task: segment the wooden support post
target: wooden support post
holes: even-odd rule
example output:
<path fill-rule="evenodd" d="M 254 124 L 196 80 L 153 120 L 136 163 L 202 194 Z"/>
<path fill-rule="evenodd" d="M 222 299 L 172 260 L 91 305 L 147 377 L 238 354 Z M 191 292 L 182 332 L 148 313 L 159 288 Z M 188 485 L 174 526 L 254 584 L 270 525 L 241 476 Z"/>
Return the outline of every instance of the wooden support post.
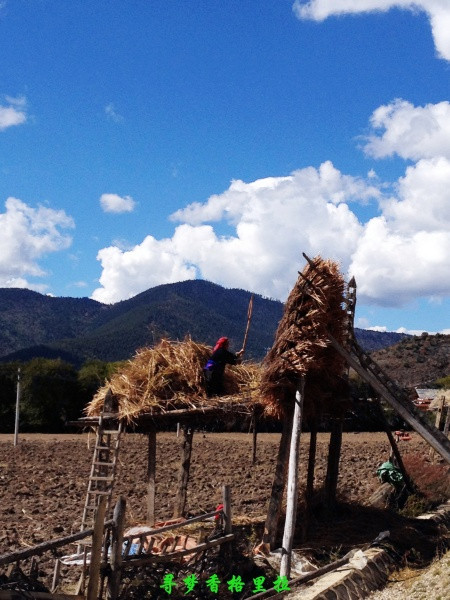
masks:
<path fill-rule="evenodd" d="M 292 427 L 292 411 L 286 411 L 283 416 L 283 426 L 280 440 L 275 472 L 264 530 L 263 539 L 263 544 L 266 545 L 271 549 L 275 549 L 279 521 L 282 505 L 288 460 L 289 449 Z"/>
<path fill-rule="evenodd" d="M 156 429 L 152 428 L 148 433 L 148 455 L 147 478 L 147 524 L 152 527 L 155 523 L 155 494 L 156 464 Z"/>
<path fill-rule="evenodd" d="M 102 546 L 103 539 L 104 525 L 107 503 L 106 497 L 102 495 L 96 514 L 94 526 L 94 530 L 92 540 L 91 554 L 89 572 L 89 579 L 87 591 L 86 600 L 97 600 L 98 596 L 98 589 L 100 577 L 100 573 Z"/>
<path fill-rule="evenodd" d="M 436 429 L 441 430 L 442 421 L 444 412 L 445 403 L 445 399 L 443 396 L 440 400 L 437 411 L 435 421 L 435 425 Z M 430 460 L 434 460 L 435 456 L 435 452 L 433 448 L 430 448 L 429 455 Z"/>
<path fill-rule="evenodd" d="M 317 444 L 317 419 L 315 415 L 311 420 L 310 427 L 310 439 L 308 461 L 307 480 L 305 494 L 305 513 L 302 531 L 302 541 L 306 540 L 308 536 L 312 512 L 314 493 L 315 467 Z"/>
<path fill-rule="evenodd" d="M 257 429 L 256 410 L 257 409 L 253 408 L 252 417 L 252 464 L 255 465 L 257 460 L 257 455 L 256 457 L 257 449 Z"/>
<path fill-rule="evenodd" d="M 120 497 L 115 507 L 113 515 L 112 535 L 111 544 L 111 560 L 110 558 L 111 571 L 108 580 L 107 596 L 108 600 L 117 600 L 119 593 L 121 576 L 123 536 L 125 519 L 126 501 L 123 497 Z"/>
<path fill-rule="evenodd" d="M 290 445 L 287 498 L 286 516 L 282 547 L 280 571 L 280 575 L 290 578 L 292 551 L 295 529 L 298 495 L 298 468 L 300 448 L 300 438 L 302 418 L 304 394 L 304 377 L 301 377 L 299 388 L 296 393 Z"/>
<path fill-rule="evenodd" d="M 222 497 L 224 520 L 224 536 L 230 536 L 230 541 L 232 538 L 231 534 L 232 532 L 232 520 L 231 497 L 231 489 L 230 485 L 224 485 L 222 489 Z M 220 550 L 222 561 L 227 562 L 231 559 L 231 544 L 226 544 L 222 545 Z"/>
<path fill-rule="evenodd" d="M 446 410 L 447 410 L 446 415 L 444 427 L 443 431 L 444 435 L 448 436 L 450 427 L 450 404 L 448 404 Z"/>
<path fill-rule="evenodd" d="M 223 485 L 223 503 L 224 521 L 225 519 L 224 527 L 224 531 L 225 535 L 232 534 L 232 520 L 231 497 L 231 489 L 230 485 Z"/>
<path fill-rule="evenodd" d="M 176 518 L 184 516 L 187 496 L 187 489 L 189 478 L 192 449 L 193 436 L 194 430 L 186 425 L 183 425 L 182 430 L 183 434 L 181 462 L 179 471 L 177 492 L 174 507 L 173 517 Z"/>
<path fill-rule="evenodd" d="M 326 509 L 332 511 L 335 507 L 338 478 L 342 439 L 343 421 L 342 417 L 339 417 L 332 420 L 331 429 L 328 458 L 327 470 L 325 482 L 324 498 L 324 502 Z"/>

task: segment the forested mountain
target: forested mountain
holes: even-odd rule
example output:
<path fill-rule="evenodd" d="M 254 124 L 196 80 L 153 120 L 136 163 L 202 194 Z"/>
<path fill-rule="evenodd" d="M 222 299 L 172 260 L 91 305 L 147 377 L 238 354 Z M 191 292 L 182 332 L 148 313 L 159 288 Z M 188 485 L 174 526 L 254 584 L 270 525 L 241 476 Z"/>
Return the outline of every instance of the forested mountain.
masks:
<path fill-rule="evenodd" d="M 188 334 L 196 341 L 212 345 L 222 335 L 228 336 L 235 351 L 241 347 L 245 330 L 250 292 L 238 289 L 227 289 L 204 280 L 191 280 L 154 287 L 130 299 L 109 306 L 86 298 L 59 298 L 47 296 L 25 289 L 0 289 L 0 361 L 27 360 L 36 357 L 55 358 L 59 357 L 78 366 L 86 360 L 95 358 L 107 361 L 115 361 L 130 358 L 137 348 L 155 343 L 163 337 L 181 341 Z M 255 294 L 252 319 L 246 354 L 247 358 L 261 359 L 272 345 L 276 329 L 283 310 L 282 303 Z M 406 336 L 402 334 L 367 331 L 357 329 L 357 338 L 365 350 L 379 349 L 395 343 Z"/>

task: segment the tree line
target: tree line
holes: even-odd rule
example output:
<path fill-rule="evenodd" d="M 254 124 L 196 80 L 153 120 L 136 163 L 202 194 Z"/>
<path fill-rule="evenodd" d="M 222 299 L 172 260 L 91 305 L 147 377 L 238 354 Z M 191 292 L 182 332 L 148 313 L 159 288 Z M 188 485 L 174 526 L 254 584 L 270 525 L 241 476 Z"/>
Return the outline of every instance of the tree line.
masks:
<path fill-rule="evenodd" d="M 118 367 L 121 363 L 106 362 L 99 360 L 86 361 L 78 371 L 72 364 L 59 359 L 35 358 L 27 362 L 13 362 L 0 364 L 0 432 L 9 433 L 14 431 L 18 376 L 18 371 L 20 367 L 20 413 L 19 430 L 25 432 L 60 432 L 67 431 L 67 423 L 81 417 L 84 409 L 98 390 Z"/>

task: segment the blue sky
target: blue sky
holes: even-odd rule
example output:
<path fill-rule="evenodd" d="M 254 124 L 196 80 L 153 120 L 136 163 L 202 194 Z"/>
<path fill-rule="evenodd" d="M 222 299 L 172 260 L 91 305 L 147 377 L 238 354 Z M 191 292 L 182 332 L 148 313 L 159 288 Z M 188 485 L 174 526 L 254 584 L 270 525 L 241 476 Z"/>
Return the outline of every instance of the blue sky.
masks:
<path fill-rule="evenodd" d="M 106 0 L 2 0 L 0 12 L 0 287 L 24 287 L 59 296 L 88 296 L 107 303 L 125 299 L 158 284 L 198 277 L 284 300 L 304 263 L 302 252 L 339 261 L 346 277 L 355 275 L 358 287 L 357 326 L 393 330 L 450 332 L 450 4 L 445 0 L 310 0 L 194 0 L 128 0 L 120 3 Z"/>

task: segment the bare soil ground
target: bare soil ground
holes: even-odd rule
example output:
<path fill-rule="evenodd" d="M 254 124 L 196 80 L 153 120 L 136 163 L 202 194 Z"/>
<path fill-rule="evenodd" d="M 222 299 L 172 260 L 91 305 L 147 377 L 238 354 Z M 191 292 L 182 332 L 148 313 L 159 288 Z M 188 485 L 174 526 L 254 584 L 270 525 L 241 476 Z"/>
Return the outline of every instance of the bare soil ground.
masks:
<path fill-rule="evenodd" d="M 19 445 L 14 448 L 12 436 L 0 435 L 0 554 L 40 543 L 45 540 L 68 535 L 79 530 L 92 456 L 93 435 L 29 435 L 20 435 Z M 252 435 L 230 433 L 195 433 L 188 493 L 188 511 L 194 515 L 212 510 L 221 502 L 221 486 L 229 483 L 232 487 L 233 519 L 238 523 L 254 522 L 254 542 L 259 541 L 260 527 L 264 520 L 271 488 L 280 434 L 258 434 L 257 463 L 252 466 Z M 380 484 L 375 471 L 389 456 L 389 443 L 384 433 L 346 433 L 343 439 L 339 493 L 342 503 L 336 515 L 315 515 L 307 540 L 303 546 L 333 558 L 333 554 L 370 541 L 382 530 L 391 529 L 394 533 L 402 527 L 412 527 L 410 520 L 363 506 Z M 127 502 L 127 526 L 145 522 L 146 508 L 146 483 L 147 439 L 143 435 L 127 434 L 123 439 L 114 496 L 125 495 Z M 157 434 L 157 481 L 156 514 L 158 521 L 171 518 L 179 466 L 181 439 L 171 432 Z M 321 488 L 325 476 L 329 434 L 318 434 L 316 488 Z M 413 432 L 411 441 L 402 443 L 401 448 L 405 453 L 428 454 L 428 446 Z M 301 434 L 301 486 L 305 481 L 309 434 Z M 423 535 L 426 539 L 430 532 L 413 530 L 411 536 Z M 422 553 L 428 549 L 425 542 Z"/>

